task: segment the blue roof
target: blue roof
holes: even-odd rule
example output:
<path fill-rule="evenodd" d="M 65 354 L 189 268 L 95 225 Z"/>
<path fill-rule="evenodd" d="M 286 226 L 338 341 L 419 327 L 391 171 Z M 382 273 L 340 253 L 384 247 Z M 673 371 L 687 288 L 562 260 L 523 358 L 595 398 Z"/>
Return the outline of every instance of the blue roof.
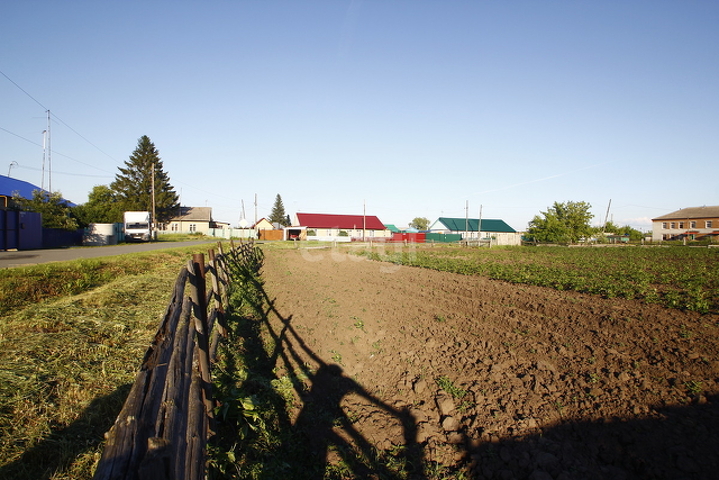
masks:
<path fill-rule="evenodd" d="M 34 190 L 43 190 L 42 188 L 31 183 L 6 176 L 0 174 L 0 195 L 11 197 L 16 193 L 26 199 L 32 199 Z M 65 199 L 64 200 L 71 206 L 75 206 L 75 204 Z"/>

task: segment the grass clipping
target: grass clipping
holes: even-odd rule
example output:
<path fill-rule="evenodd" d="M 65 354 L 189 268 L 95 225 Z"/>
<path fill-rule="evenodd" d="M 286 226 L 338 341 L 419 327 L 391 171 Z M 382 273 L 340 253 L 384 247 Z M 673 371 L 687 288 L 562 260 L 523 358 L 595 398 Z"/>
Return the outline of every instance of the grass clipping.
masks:
<path fill-rule="evenodd" d="M 0 286 L 5 296 L 9 296 L 8 285 L 23 276 L 31 283 L 49 275 L 54 283 L 72 283 L 71 287 L 59 288 L 56 296 L 44 294 L 34 302 L 17 300 L 15 308 L 5 311 L 0 329 L 0 478 L 27 479 L 90 479 L 102 451 L 103 437 L 114 421 L 125 399 L 145 351 L 151 341 L 166 307 L 176 276 L 187 253 L 172 252 L 92 262 L 74 262 L 7 271 L 0 278 Z M 78 266 L 87 270 L 81 281 L 76 280 Z"/>

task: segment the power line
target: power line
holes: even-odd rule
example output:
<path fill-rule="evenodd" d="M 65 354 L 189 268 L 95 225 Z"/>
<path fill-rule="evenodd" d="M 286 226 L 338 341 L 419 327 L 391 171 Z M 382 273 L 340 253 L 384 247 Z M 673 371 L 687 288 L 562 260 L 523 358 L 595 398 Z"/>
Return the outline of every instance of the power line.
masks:
<path fill-rule="evenodd" d="M 83 140 L 103 154 L 112 160 L 118 165 L 122 163 L 104 151 L 73 128 L 63 120 L 54 112 L 51 120 L 56 120 L 78 136 Z M 4 73 L 0 70 L 0 74 L 31 99 L 46 111 L 50 110 Z M 176 180 L 175 183 L 183 184 L 195 190 L 218 197 L 230 200 L 236 201 L 236 199 L 218 194 L 214 192 L 206 191 L 198 188 L 193 184 L 188 184 Z M 89 166 L 101 171 L 114 175 L 114 173 L 107 171 L 90 164 L 86 163 L 64 154 L 52 150 L 53 153 L 69 159 L 84 165 Z M 0 127 L 0 129 L 8 133 L 37 146 L 42 147 L 40 144 L 8 130 L 4 128 Z"/>
<path fill-rule="evenodd" d="M 41 147 L 42 145 L 35 142 L 20 135 L 10 131 L 0 126 L 0 130 L 4 131 L 7 133 L 17 137 L 30 143 L 34 145 L 39 146 Z"/>
<path fill-rule="evenodd" d="M 94 168 L 101 171 L 113 175 L 115 174 L 113 172 L 109 172 L 92 164 L 87 163 L 79 160 L 75 158 L 57 151 L 53 150 L 53 153 L 86 166 Z M 42 148 L 43 145 L 8 130 L 0 126 L 0 130 L 19 138 L 31 144 Z"/>
<path fill-rule="evenodd" d="M 81 177 L 102 178 L 112 178 L 112 175 L 100 175 L 82 174 L 65 172 L 53 171 L 54 174 L 59 174 L 73 176 Z M 30 167 L 19 164 L 16 166 L 19 168 L 36 171 L 40 171 L 41 169 L 34 167 Z"/>
<path fill-rule="evenodd" d="M 111 156 L 86 138 L 61 119 L 57 114 L 53 113 L 53 119 L 57 120 L 86 142 L 115 162 L 120 163 L 119 161 Z"/>
<path fill-rule="evenodd" d="M 112 160 L 117 164 L 121 163 L 89 140 L 73 128 L 63 120 L 55 113 L 53 113 L 53 119 L 57 119 L 60 123 L 66 127 L 71 131 L 90 145 L 106 156 Z M 17 83 L 7 76 L 4 72 L 0 71 L 0 73 L 3 76 L 21 91 L 46 111 L 50 110 L 46 107 L 39 101 L 30 94 Z"/>
<path fill-rule="evenodd" d="M 14 85 L 26 95 L 46 111 L 49 109 L 45 107 L 45 106 L 31 95 L 4 73 L 4 72 L 0 71 L 0 75 L 1 74 L 9 81 Z"/>

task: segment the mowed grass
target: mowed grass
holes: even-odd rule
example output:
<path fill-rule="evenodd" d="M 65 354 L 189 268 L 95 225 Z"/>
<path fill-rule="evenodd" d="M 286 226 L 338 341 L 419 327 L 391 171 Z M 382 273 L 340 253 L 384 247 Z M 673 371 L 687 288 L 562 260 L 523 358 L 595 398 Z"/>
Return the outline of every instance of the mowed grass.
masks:
<path fill-rule="evenodd" d="M 0 324 L 0 479 L 90 479 L 102 451 L 103 437 L 116 418 L 167 306 L 177 274 L 193 252 L 204 252 L 202 246 L 92 260 L 58 263 L 0 271 L 0 302 L 2 313 Z"/>

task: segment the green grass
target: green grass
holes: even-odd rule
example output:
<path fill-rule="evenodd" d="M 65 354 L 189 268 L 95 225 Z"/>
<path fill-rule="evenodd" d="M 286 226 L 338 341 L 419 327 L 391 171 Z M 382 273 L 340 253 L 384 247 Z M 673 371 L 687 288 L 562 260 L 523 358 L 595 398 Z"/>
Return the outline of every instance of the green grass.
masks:
<path fill-rule="evenodd" d="M 436 248 L 417 248 L 411 251 L 382 255 L 381 250 L 357 252 L 372 259 L 468 275 L 477 275 L 518 284 L 527 284 L 599 295 L 608 298 L 621 298 L 636 299 L 669 307 L 696 311 L 706 313 L 719 311 L 719 249 L 676 247 L 573 248 L 559 247 L 506 247 L 483 249 L 451 246 Z"/>
<path fill-rule="evenodd" d="M 193 251 L 202 252 L 200 247 L 99 259 L 58 263 L 0 271 L 2 318 L 0 325 L 0 478 L 25 479 L 90 479 L 101 454 L 104 434 L 113 423 L 124 401 L 145 352 L 151 341 L 163 315 L 178 273 Z"/>
<path fill-rule="evenodd" d="M 189 257 L 189 252 L 207 252 L 207 247 L 183 247 L 183 248 L 82 260 L 54 263 L 0 270 L 0 315 L 5 315 L 18 309 L 50 299 L 76 295 L 115 281 L 120 277 L 138 275 L 156 269 L 158 265 L 176 265 L 177 271 Z"/>

